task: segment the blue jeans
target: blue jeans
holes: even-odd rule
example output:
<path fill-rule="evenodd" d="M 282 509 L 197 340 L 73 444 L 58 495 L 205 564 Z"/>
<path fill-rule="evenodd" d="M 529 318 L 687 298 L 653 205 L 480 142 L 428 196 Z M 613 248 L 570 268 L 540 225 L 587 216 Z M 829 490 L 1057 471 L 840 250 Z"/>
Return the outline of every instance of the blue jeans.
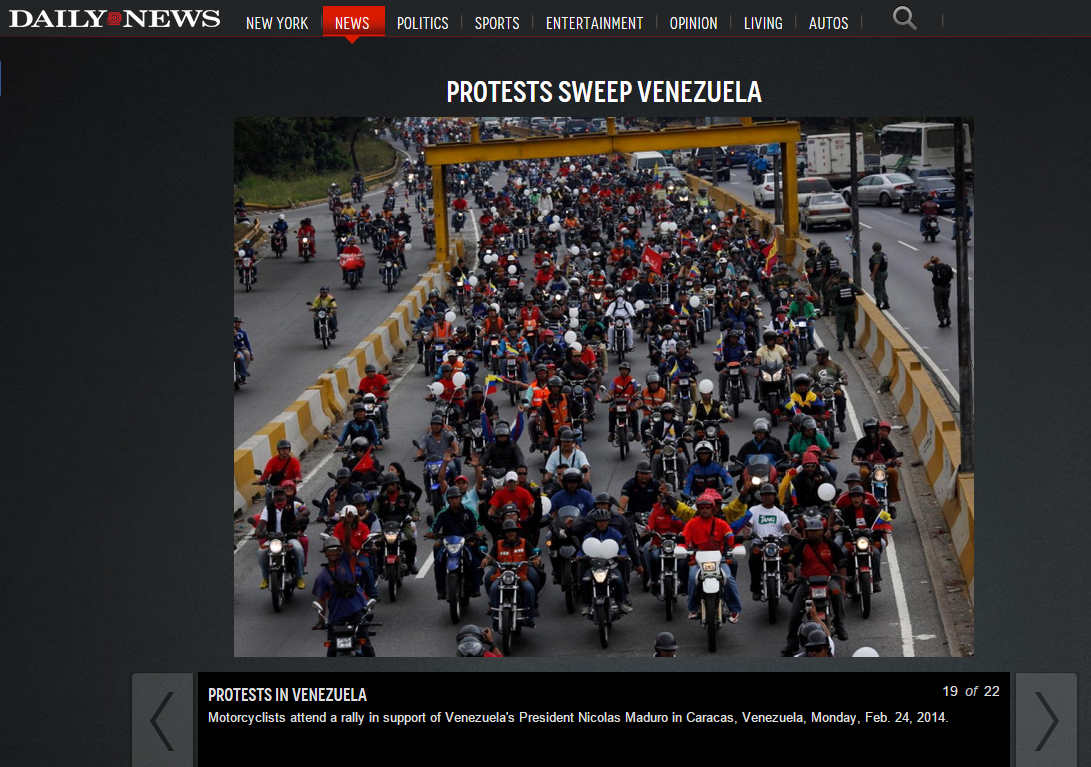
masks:
<path fill-rule="evenodd" d="M 304 572 L 304 555 L 302 544 L 297 540 L 293 539 L 285 542 L 293 549 L 295 573 L 297 579 L 302 579 Z M 268 564 L 269 552 L 267 547 L 265 548 L 259 548 L 258 554 L 259 564 L 263 578 L 267 580 L 269 576 L 269 568 Z"/>
<path fill-rule="evenodd" d="M 721 570 L 726 580 L 726 605 L 729 612 L 734 613 L 741 613 L 742 607 L 735 579 L 725 561 L 721 565 Z M 698 611 L 698 598 L 701 593 L 696 584 L 697 575 L 700 569 L 696 564 L 690 569 L 689 580 L 689 593 L 688 608 L 691 613 Z"/>
<path fill-rule="evenodd" d="M 581 560 L 579 572 L 582 603 L 587 606 L 591 605 L 592 599 L 592 587 L 589 561 L 585 558 Z M 616 585 L 616 594 L 623 603 L 628 597 L 628 586 L 627 581 L 622 574 L 622 568 L 620 564 L 610 572 L 610 577 Z"/>
<path fill-rule="evenodd" d="M 824 462 L 822 465 L 824 469 L 828 472 L 832 481 L 836 482 L 838 474 L 837 469 L 832 462 Z"/>
<path fill-rule="evenodd" d="M 661 547 L 651 548 L 650 540 L 643 549 L 645 557 L 645 566 L 650 570 L 651 583 L 656 583 L 659 577 L 661 564 Z M 686 589 L 686 583 L 687 579 L 686 572 L 686 559 L 676 559 L 678 577 L 678 581 L 683 591 Z"/>
<path fill-rule="evenodd" d="M 529 572 L 533 572 L 534 568 L 530 567 L 528 573 L 528 580 L 521 581 L 520 586 L 521 607 L 526 610 L 525 617 L 529 618 L 533 618 L 533 610 L 536 599 L 535 589 L 529 578 Z M 488 584 L 488 589 L 490 606 L 498 609 L 500 600 L 500 590 L 499 579 Z M 500 618 L 497 614 L 493 613 L 495 619 Z"/>
<path fill-rule="evenodd" d="M 246 357 L 245 353 L 238 353 L 236 356 L 236 361 L 239 367 L 241 373 L 243 377 L 249 377 L 246 361 Z"/>
<path fill-rule="evenodd" d="M 369 562 L 368 557 L 365 555 L 358 560 L 357 567 L 358 580 L 368 597 L 373 598 L 378 597 L 378 591 L 375 574 L 371 568 Z"/>

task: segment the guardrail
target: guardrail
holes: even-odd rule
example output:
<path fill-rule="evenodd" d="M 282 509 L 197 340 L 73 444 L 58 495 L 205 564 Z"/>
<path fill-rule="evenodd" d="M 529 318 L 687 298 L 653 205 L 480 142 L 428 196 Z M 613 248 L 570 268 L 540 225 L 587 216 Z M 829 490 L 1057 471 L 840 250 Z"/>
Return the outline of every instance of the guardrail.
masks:
<path fill-rule="evenodd" d="M 366 182 L 371 183 L 384 181 L 390 177 L 396 175 L 401 165 L 401 157 L 395 149 L 395 159 L 390 167 L 385 170 L 378 173 L 367 175 L 363 177 Z M 273 205 L 269 205 L 258 203 L 246 203 L 247 209 L 266 210 L 272 210 L 285 209 L 285 206 Z M 304 207 L 321 203 L 326 202 L 328 198 L 323 198 L 315 200 L 301 202 L 289 200 L 289 207 Z"/>
<path fill-rule="evenodd" d="M 974 601 L 974 474 L 957 472 L 961 461 L 961 432 L 956 420 L 918 357 L 910 350 L 910 346 L 868 296 L 860 296 L 857 302 L 857 341 L 879 373 L 890 379 L 890 390 L 899 410 L 906 420 L 934 493 L 942 508 L 958 557 L 971 605 Z M 804 278 L 805 249 L 812 246 L 808 237 L 794 239 L 791 255 L 782 231 L 776 228 L 770 215 L 745 203 L 739 198 L 695 176 L 684 174 L 691 189 L 705 188 L 719 209 L 733 209 L 739 203 L 756 222 L 764 238 L 776 235 L 778 252 Z"/>
<path fill-rule="evenodd" d="M 414 286 L 385 321 L 344 357 L 324 373 L 279 415 L 234 450 L 233 510 L 239 512 L 244 511 L 260 493 L 253 484 L 255 469 L 263 469 L 270 458 L 276 454 L 276 442 L 287 438 L 292 444 L 292 453 L 301 457 L 319 440 L 330 426 L 347 410 L 351 394 L 348 389 L 355 386 L 363 376 L 366 365 L 372 362 L 385 370 L 399 353 L 412 343 L 412 322 L 422 311 L 430 289 L 446 289 L 446 269 L 435 262 Z"/>

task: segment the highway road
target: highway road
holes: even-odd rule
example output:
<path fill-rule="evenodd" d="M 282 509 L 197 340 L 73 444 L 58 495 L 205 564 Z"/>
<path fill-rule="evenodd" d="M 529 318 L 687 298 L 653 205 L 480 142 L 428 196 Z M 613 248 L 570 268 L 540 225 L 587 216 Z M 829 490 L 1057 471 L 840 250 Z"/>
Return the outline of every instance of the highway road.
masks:
<path fill-rule="evenodd" d="M 870 294 L 872 289 L 867 260 L 872 252 L 872 242 L 879 242 L 888 256 L 888 277 L 886 286 L 891 308 L 886 314 L 926 364 L 945 397 L 957 410 L 959 373 L 957 323 L 957 286 L 953 284 L 951 297 L 952 327 L 939 329 L 934 307 L 931 274 L 923 269 L 924 264 L 933 254 L 955 267 L 955 245 L 951 238 L 953 223 L 950 215 L 941 216 L 941 235 L 935 244 L 925 241 L 919 230 L 919 215 L 915 212 L 903 215 L 896 205 L 886 208 L 862 204 L 860 209 L 863 288 Z M 815 243 L 826 239 L 843 266 L 851 270 L 851 244 L 845 238 L 847 231 L 821 228 L 806 234 Z M 752 185 L 743 168 L 733 168 L 731 180 L 719 183 L 720 188 L 738 196 L 746 203 L 753 203 Z M 974 269 L 975 239 L 971 236 L 968 252 L 971 322 L 971 335 L 974 327 Z M 978 217 L 975 205 L 971 223 L 971 235 L 977 230 Z"/>
<path fill-rule="evenodd" d="M 859 646 L 871 646 L 884 656 L 949 656 L 913 502 L 900 505 L 893 544 L 884 560 L 883 592 L 874 596 L 872 616 L 865 621 L 850 603 L 846 625 L 851 639 L 838 645 L 838 655 L 848 655 Z M 535 629 L 526 629 L 516 641 L 515 656 L 574 656 L 629 657 L 648 655 L 656 632 L 673 630 L 681 646 L 680 655 L 708 656 L 705 636 L 697 621 L 686 621 L 684 611 L 668 624 L 662 603 L 641 590 L 635 577 L 632 595 L 636 610 L 616 624 L 608 651 L 600 647 L 594 623 L 566 612 L 562 593 L 549 581 L 541 596 L 541 614 Z M 311 554 L 306 593 L 298 594 L 282 613 L 274 615 L 268 591 L 260 590 L 255 543 L 238 537 L 234 565 L 234 651 L 237 656 L 323 656 L 324 633 L 310 631 L 315 621 L 310 592 L 322 561 L 318 526 L 311 525 Z M 430 561 L 431 543 L 423 538 L 424 524 L 418 531 L 420 576 L 410 578 L 395 604 L 379 603 L 376 619 L 384 623 L 374 640 L 379 656 L 451 656 L 454 652 L 454 629 L 445 602 L 438 602 Z M 410 442 L 425 433 L 430 407 L 423 402 L 428 380 L 409 353 L 395 364 L 390 413 L 392 435 L 380 457 L 384 463 L 399 461 L 419 484 L 420 465 L 412 462 L 415 451 Z M 750 601 L 748 567 L 741 563 L 739 581 L 744 609 L 738 625 L 725 625 L 719 634 L 719 656 L 776 656 L 785 642 L 788 605 L 782 603 L 777 625 L 769 625 L 764 604 Z M 606 490 L 618 497 L 622 483 L 633 476 L 639 453 L 620 461 L 617 450 L 606 442 L 605 408 L 600 406 L 601 417 L 589 426 L 584 449 L 592 465 L 595 492 Z M 850 431 L 842 436 L 840 455 L 848 456 L 865 417 L 878 414 L 879 403 L 861 380 L 861 365 L 869 364 L 860 354 L 833 353 L 833 357 L 849 370 Z M 300 494 L 305 501 L 318 496 L 330 485 L 325 473 L 339 467 L 339 457 L 326 442 L 304 460 L 304 484 Z M 751 423 L 759 414 L 752 402 L 744 404 L 739 420 L 728 427 L 733 452 L 749 438 Z M 713 336 L 694 355 L 702 369 L 712 372 Z M 487 624 L 485 599 L 473 600 L 467 620 Z M 910 437 L 895 432 L 894 441 L 910 463 L 914 455 Z M 649 369 L 646 358 L 637 353 L 632 359 L 635 376 L 642 380 Z M 294 326 L 301 351 L 311 351 L 309 329 Z M 817 329 L 820 339 L 830 345 L 833 324 L 822 320 Z M 545 458 L 537 453 L 526 455 L 534 479 Z M 514 412 L 505 399 L 495 398 L 503 416 L 514 420 Z M 910 305 L 896 292 L 898 283 L 891 279 L 893 307 Z M 850 469 L 847 458 L 836 462 L 842 478 Z M 905 257 L 907 267 L 927 256 L 923 253 Z M 784 439 L 787 427 L 780 424 L 773 433 Z M 363 334 L 344 334 L 345 344 Z M 616 360 L 610 360 L 610 378 L 616 373 Z"/>

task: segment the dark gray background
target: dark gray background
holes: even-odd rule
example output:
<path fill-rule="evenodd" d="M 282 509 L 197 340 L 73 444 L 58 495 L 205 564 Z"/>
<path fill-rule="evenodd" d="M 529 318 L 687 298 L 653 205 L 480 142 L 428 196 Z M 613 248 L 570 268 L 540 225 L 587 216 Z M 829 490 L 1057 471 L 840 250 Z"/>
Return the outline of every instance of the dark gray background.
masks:
<path fill-rule="evenodd" d="M 1081 155 L 1066 149 L 1066 141 L 1082 141 L 1090 107 L 1076 89 L 1091 59 L 1086 42 L 1075 40 L 862 40 L 706 41 L 681 47 L 662 41 L 493 41 L 485 48 L 462 41 L 330 40 L 8 40 L 3 43 L 0 106 L 4 153 L 6 375 L 4 421 L 10 463 L 7 514 L 26 535 L 8 539 L 9 615 L 5 623 L 4 757 L 12 764 L 61 764 L 76 746 L 87 764 L 119 764 L 128 759 L 130 674 L 135 671 L 272 670 L 274 663 L 232 657 L 231 561 L 221 505 L 232 411 L 215 351 L 225 347 L 230 298 L 224 267 L 234 114 L 530 114 L 512 107 L 454 108 L 441 103 L 445 78 L 759 78 L 765 103 L 733 114 L 964 114 L 976 117 L 977 205 L 1008 208 L 1013 228 L 975 231 L 974 246 L 987 265 L 975 357 L 982 361 L 976 461 L 1010 477 L 1002 487 L 983 481 L 976 658 L 879 661 L 889 670 L 1081 671 L 1085 666 L 1085 614 L 1073 599 L 1073 573 L 1054 555 L 1073 510 L 1058 501 L 1081 495 L 1069 473 L 1079 426 L 1043 425 L 1043 415 L 1074 412 L 1058 382 L 1071 380 L 1072 333 L 1050 376 L 1035 371 L 1057 327 L 1047 327 L 1036 308 L 1076 299 L 1077 251 L 1086 194 Z M 647 669 L 646 661 L 587 659 L 511 659 L 501 668 L 550 670 Z M 453 670 L 454 661 L 377 659 L 369 670 Z M 741 671 L 731 658 L 677 660 L 675 669 Z M 1034 467 L 1055 489 L 1045 501 L 1019 471 Z M 748 659 L 746 671 L 796 670 L 789 661 Z M 319 658 L 292 662 L 292 670 L 331 668 Z M 1034 212 L 1043 198 L 1055 206 L 1049 219 Z M 1031 368 L 1014 376 L 1016 359 Z M 1035 458 L 1046 440 L 1050 458 Z"/>

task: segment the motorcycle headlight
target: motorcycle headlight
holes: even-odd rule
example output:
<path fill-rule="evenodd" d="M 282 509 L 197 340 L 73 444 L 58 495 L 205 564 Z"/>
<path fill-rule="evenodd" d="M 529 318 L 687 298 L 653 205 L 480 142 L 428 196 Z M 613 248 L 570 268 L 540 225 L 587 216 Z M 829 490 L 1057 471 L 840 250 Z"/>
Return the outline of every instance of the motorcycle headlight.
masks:
<path fill-rule="evenodd" d="M 449 554 L 454 555 L 459 554 L 463 545 L 461 541 L 457 543 L 449 543 L 445 544 L 447 550 Z"/>
<path fill-rule="evenodd" d="M 783 375 L 783 370 L 779 370 L 773 375 L 771 380 L 775 382 L 781 380 L 781 379 Z"/>
<path fill-rule="evenodd" d="M 876 482 L 882 482 L 886 481 L 887 477 L 887 473 L 885 469 L 881 468 L 874 469 L 872 476 L 872 480 Z"/>
<path fill-rule="evenodd" d="M 514 571 L 508 570 L 502 573 L 500 578 L 502 585 L 509 586 L 514 585 L 517 579 L 516 573 Z"/>
<path fill-rule="evenodd" d="M 670 540 L 665 540 L 662 545 L 662 554 L 669 556 L 673 555 L 676 546 L 675 542 Z"/>
<path fill-rule="evenodd" d="M 607 570 L 593 570 L 592 573 L 594 580 L 598 583 L 603 583 L 606 581 L 609 571 Z"/>
<path fill-rule="evenodd" d="M 869 543 L 868 539 L 864 537 L 859 537 L 856 542 L 856 547 L 858 551 L 862 552 L 867 551 L 869 547 Z"/>
<path fill-rule="evenodd" d="M 269 545 L 269 549 L 270 553 L 275 554 L 280 554 L 283 550 L 283 541 L 275 539 L 270 541 Z"/>
<path fill-rule="evenodd" d="M 763 381 L 770 382 L 773 380 L 769 373 L 768 374 L 765 370 L 761 371 L 762 379 Z"/>
<path fill-rule="evenodd" d="M 677 449 L 672 445 L 666 445 L 663 449 L 663 455 L 667 457 L 671 457 L 675 455 Z"/>
<path fill-rule="evenodd" d="M 775 543 L 770 542 L 766 545 L 765 550 L 765 556 L 772 558 L 776 557 L 779 553 L 779 546 Z"/>
<path fill-rule="evenodd" d="M 385 541 L 389 544 L 393 544 L 396 543 L 398 536 L 398 532 L 388 532 L 384 534 Z"/>
<path fill-rule="evenodd" d="M 319 311 L 317 316 L 321 319 L 326 317 L 326 312 L 324 311 Z"/>
<path fill-rule="evenodd" d="M 717 563 L 712 561 L 701 562 L 702 571 L 710 573 L 715 573 L 718 567 Z"/>
<path fill-rule="evenodd" d="M 756 476 L 751 478 L 751 485 L 758 488 L 762 483 L 762 478 Z"/>

